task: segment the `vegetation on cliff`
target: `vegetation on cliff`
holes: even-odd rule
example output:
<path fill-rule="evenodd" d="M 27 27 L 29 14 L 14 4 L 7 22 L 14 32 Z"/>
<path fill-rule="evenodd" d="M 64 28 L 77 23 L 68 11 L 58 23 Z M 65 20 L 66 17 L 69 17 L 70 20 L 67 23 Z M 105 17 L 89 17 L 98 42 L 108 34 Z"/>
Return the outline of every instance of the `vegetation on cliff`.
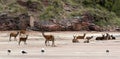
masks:
<path fill-rule="evenodd" d="M 89 16 L 88 20 L 86 20 L 102 27 L 104 27 L 110 25 L 115 26 L 119 26 L 120 24 L 120 5 L 119 7 L 120 0 L 0 0 L 0 13 L 10 13 L 8 14 L 15 16 L 13 15 L 18 15 L 24 13 L 32 14 L 33 15 L 40 20 L 47 20 L 54 19 L 59 20 L 68 19 L 72 19 L 76 17 L 80 19 L 81 19 L 87 15 L 88 16 Z"/>

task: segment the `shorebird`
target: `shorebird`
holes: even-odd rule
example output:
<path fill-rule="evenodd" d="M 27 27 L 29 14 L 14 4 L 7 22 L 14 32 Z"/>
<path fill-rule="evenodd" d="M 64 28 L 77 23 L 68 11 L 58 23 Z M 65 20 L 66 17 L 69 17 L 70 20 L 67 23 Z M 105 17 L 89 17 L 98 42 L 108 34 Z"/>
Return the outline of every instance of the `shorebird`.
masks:
<path fill-rule="evenodd" d="M 23 50 L 23 51 L 20 52 L 23 54 L 27 54 L 27 52 Z"/>
<path fill-rule="evenodd" d="M 7 49 L 8 54 L 8 56 L 11 52 L 10 48 L 8 51 Z"/>
<path fill-rule="evenodd" d="M 109 53 L 109 50 L 106 50 L 106 53 Z"/>
<path fill-rule="evenodd" d="M 45 51 L 44 47 L 43 49 L 42 47 L 41 52 L 44 53 Z"/>

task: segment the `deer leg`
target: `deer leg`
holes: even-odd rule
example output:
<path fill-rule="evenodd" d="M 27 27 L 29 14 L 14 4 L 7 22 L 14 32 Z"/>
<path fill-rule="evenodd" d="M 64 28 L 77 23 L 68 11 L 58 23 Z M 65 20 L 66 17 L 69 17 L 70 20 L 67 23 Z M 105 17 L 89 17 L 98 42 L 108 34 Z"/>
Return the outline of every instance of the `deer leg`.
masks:
<path fill-rule="evenodd" d="M 20 45 L 21 41 L 20 40 L 18 44 Z"/>
<path fill-rule="evenodd" d="M 11 35 L 9 38 L 9 41 L 11 41 Z"/>
<path fill-rule="evenodd" d="M 49 40 L 47 43 L 49 47 L 50 45 Z"/>
<path fill-rule="evenodd" d="M 47 47 L 47 40 L 45 40 L 45 44 Z"/>
<path fill-rule="evenodd" d="M 87 43 L 89 43 L 89 40 L 87 40 Z"/>
<path fill-rule="evenodd" d="M 76 42 L 78 43 L 79 42 L 76 38 Z"/>
<path fill-rule="evenodd" d="M 89 39 L 88 38 L 85 42 L 84 40 L 84 43 L 89 43 Z"/>
<path fill-rule="evenodd" d="M 109 35 L 109 40 L 111 40 L 111 37 Z"/>
<path fill-rule="evenodd" d="M 52 46 L 55 47 L 54 40 L 52 42 Z"/>

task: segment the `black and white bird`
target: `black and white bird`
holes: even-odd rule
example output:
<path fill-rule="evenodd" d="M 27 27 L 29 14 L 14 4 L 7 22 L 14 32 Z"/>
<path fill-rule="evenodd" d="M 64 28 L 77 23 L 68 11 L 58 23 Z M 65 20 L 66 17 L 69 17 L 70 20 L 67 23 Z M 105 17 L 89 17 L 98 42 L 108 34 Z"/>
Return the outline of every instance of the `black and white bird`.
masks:
<path fill-rule="evenodd" d="M 44 47 L 43 49 L 42 47 L 41 52 L 44 53 L 45 51 Z"/>
<path fill-rule="evenodd" d="M 106 53 L 109 53 L 109 50 L 106 50 Z"/>
<path fill-rule="evenodd" d="M 7 49 L 8 54 L 8 56 L 11 52 L 10 48 L 8 51 Z"/>
<path fill-rule="evenodd" d="M 23 50 L 23 51 L 20 52 L 23 54 L 27 54 L 27 52 Z"/>

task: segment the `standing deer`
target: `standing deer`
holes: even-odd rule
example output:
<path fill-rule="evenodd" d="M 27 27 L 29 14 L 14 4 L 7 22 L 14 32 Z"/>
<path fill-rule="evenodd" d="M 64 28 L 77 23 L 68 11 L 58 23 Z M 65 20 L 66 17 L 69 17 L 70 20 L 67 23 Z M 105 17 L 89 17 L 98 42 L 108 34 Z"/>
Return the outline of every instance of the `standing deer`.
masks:
<path fill-rule="evenodd" d="M 18 36 L 19 32 L 15 33 L 14 32 L 10 33 L 9 41 L 11 41 L 11 37 L 15 37 L 14 38 L 15 41 L 17 36 Z"/>
<path fill-rule="evenodd" d="M 86 34 L 85 32 L 83 36 L 77 36 L 76 39 L 84 39 L 86 35 Z"/>
<path fill-rule="evenodd" d="M 19 44 L 20 46 L 21 41 L 23 41 L 25 45 L 26 43 L 27 45 L 26 40 L 28 39 L 28 35 L 25 36 L 27 37 L 22 37 L 22 35 L 19 39 L 18 45 Z"/>
<path fill-rule="evenodd" d="M 72 42 L 74 43 L 78 43 L 79 42 L 77 38 L 76 40 L 76 36 L 73 36 L 73 38 Z"/>
<path fill-rule="evenodd" d="M 54 36 L 52 35 L 45 35 L 43 31 L 42 32 L 43 37 L 47 40 L 45 40 L 45 45 L 48 46 L 47 42 L 48 44 L 50 40 L 51 42 L 52 40 L 52 46 L 55 46 L 54 42 L 55 40 L 54 41 Z"/>

